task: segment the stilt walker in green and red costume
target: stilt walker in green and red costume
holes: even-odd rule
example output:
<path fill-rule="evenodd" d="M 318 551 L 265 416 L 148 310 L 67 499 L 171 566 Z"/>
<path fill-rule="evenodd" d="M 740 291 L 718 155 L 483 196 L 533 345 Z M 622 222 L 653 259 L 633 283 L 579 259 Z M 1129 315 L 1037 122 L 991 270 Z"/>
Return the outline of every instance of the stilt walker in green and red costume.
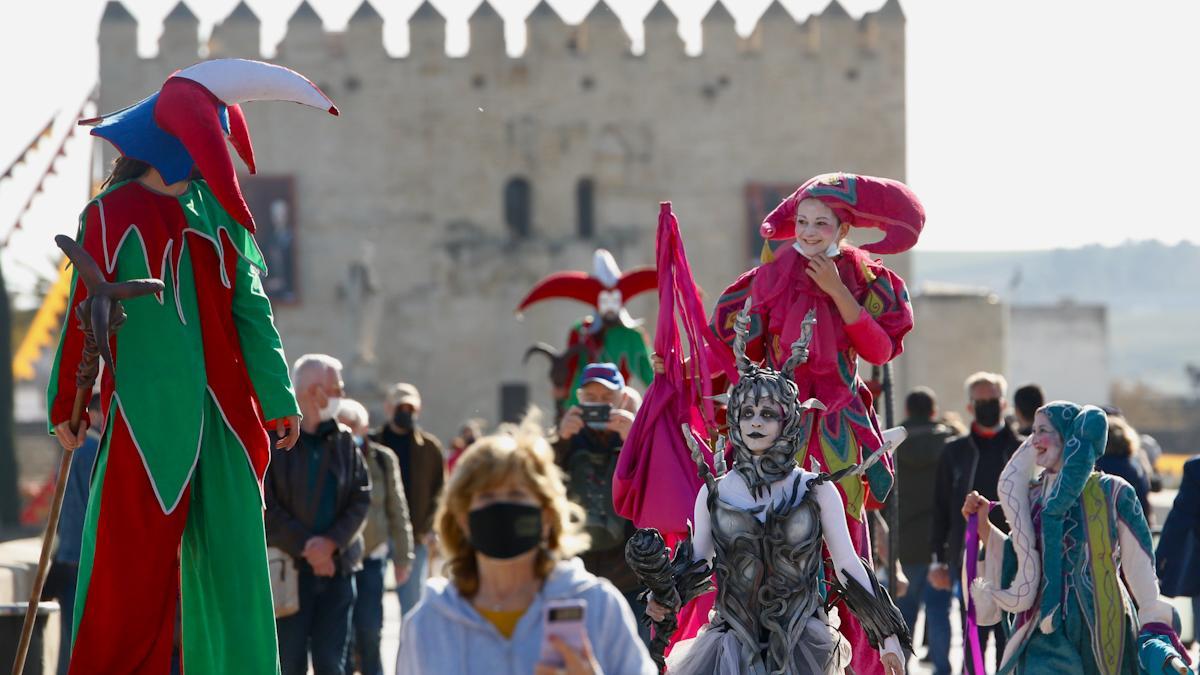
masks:
<path fill-rule="evenodd" d="M 267 428 L 280 432 L 279 447 L 290 447 L 298 433 L 299 416 L 282 347 L 259 276 L 267 270 L 253 237 L 254 221 L 242 197 L 225 139 L 254 172 L 253 150 L 240 103 L 253 100 L 288 100 L 337 113 L 329 99 L 307 79 L 288 69 L 254 61 L 227 59 L 201 63 L 172 75 L 159 92 L 130 107 L 93 121 L 93 134 L 111 142 L 122 154 L 103 192 L 86 204 L 77 239 L 110 282 L 153 276 L 165 282 L 163 293 L 124 301 L 127 320 L 109 344 L 116 365 L 102 376 L 103 439 L 94 470 L 83 539 L 70 673 L 166 673 L 169 669 L 177 607 L 182 597 L 182 659 L 186 673 L 275 673 L 279 667 L 263 524 L 261 482 L 272 450 Z M 86 431 L 86 425 L 73 434 L 68 428 L 84 334 L 72 318 L 87 299 L 87 288 L 76 278 L 49 388 L 49 423 L 64 446 L 74 446 Z"/>

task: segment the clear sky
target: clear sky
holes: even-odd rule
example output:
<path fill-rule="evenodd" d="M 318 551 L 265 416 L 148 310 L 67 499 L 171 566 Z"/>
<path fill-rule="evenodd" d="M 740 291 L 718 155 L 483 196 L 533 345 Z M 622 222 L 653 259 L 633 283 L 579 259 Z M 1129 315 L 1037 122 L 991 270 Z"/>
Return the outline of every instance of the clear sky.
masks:
<path fill-rule="evenodd" d="M 1033 249 L 1119 243 L 1127 239 L 1200 240 L 1200 217 L 1187 196 L 1200 185 L 1200 140 L 1195 103 L 1200 62 L 1200 3 L 1193 0 L 900 0 L 907 16 L 908 181 L 925 203 L 928 219 L 921 250 Z M 57 111 L 53 135 L 11 179 L 0 181 L 0 242 L 6 237 L 36 179 L 74 123 L 74 116 L 97 78 L 96 34 L 104 0 L 9 0 L 0 5 L 0 89 L 6 94 L 0 134 L 0 172 Z M 64 156 L 2 255 L 10 290 L 27 288 L 38 276 L 52 275 L 56 250 L 49 243 L 54 233 L 72 231 L 85 195 L 91 141 L 80 131 L 66 143 Z M 177 0 L 127 0 L 126 5 L 140 21 L 139 49 L 152 55 L 163 19 Z M 297 0 L 247 0 L 263 21 L 263 46 L 269 55 L 280 39 Z M 387 48 L 396 55 L 407 50 L 406 20 L 418 0 L 380 0 L 373 4 L 386 19 Z M 455 55 L 467 50 L 466 19 L 479 0 L 431 0 L 448 18 L 448 50 Z M 691 53 L 700 50 L 698 24 L 713 0 L 665 0 L 681 19 L 681 31 Z M 494 0 L 507 22 L 510 52 L 519 53 L 524 41 L 524 18 L 537 0 Z M 330 30 L 341 30 L 361 0 L 310 0 Z M 237 0 L 188 0 L 205 34 L 233 8 Z M 638 44 L 642 20 L 654 0 L 609 0 Z M 746 34 L 770 0 L 723 0 Z M 548 0 L 569 23 L 583 19 L 594 0 Z M 824 8 L 827 0 L 780 0 L 800 20 Z M 880 7 L 882 0 L 843 0 L 855 17 Z"/>

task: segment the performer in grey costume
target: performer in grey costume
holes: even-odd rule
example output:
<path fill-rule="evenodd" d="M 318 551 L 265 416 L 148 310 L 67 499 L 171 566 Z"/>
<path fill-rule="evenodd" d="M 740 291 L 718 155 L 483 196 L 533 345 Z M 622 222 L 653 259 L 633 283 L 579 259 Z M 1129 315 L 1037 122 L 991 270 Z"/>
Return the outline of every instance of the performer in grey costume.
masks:
<path fill-rule="evenodd" d="M 816 399 L 797 402 L 797 386 L 788 376 L 807 356 L 807 341 L 804 336 L 793 345 L 791 357 L 781 372 L 756 366 L 745 357 L 744 338 L 749 319 L 746 309 L 739 314 L 734 348 L 741 377 L 728 396 L 729 439 L 735 449 L 732 471 L 725 473 L 721 451 L 717 453 L 717 476 L 712 474 L 697 447 L 692 448 L 704 484 L 695 500 L 693 537 L 679 545 L 671 562 L 658 532 L 640 529 L 627 547 L 627 560 L 650 590 L 647 614 L 659 629 L 671 627 L 676 609 L 703 590 L 710 570 L 717 575 L 717 598 L 709 622 L 693 639 L 676 644 L 666 664 L 671 675 L 755 673 L 840 674 L 851 661 L 850 646 L 832 624 L 822 599 L 822 542 L 828 549 L 837 580 L 830 586 L 842 594 L 867 631 L 872 645 L 880 650 L 888 675 L 904 674 L 902 643 L 911 650 L 911 641 L 905 622 L 870 568 L 855 553 L 847 529 L 842 501 L 833 484 L 839 477 L 805 471 L 798 466 L 794 455 L 812 420 L 809 410 L 824 408 Z"/>

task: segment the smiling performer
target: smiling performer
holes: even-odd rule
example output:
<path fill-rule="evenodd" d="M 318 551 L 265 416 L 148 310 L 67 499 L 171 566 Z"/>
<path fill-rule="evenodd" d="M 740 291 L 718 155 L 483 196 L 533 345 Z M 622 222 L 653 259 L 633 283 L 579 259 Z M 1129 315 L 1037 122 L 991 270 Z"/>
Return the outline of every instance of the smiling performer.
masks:
<path fill-rule="evenodd" d="M 872 406 L 872 396 L 856 370 L 859 357 L 873 364 L 885 364 L 901 353 L 903 338 L 913 327 L 913 315 L 904 281 L 869 254 L 895 254 L 912 249 L 924 224 L 924 208 L 905 184 L 889 179 L 835 172 L 810 179 L 775 208 L 760 226 L 762 236 L 779 247 L 764 247 L 764 263 L 746 272 L 722 293 L 710 320 L 717 340 L 710 341 L 710 364 L 736 378 L 733 353 L 735 317 L 748 297 L 752 299 L 751 321 L 745 343 L 748 357 L 778 368 L 788 359 L 788 347 L 800 337 L 804 319 L 811 311 L 816 317 L 809 359 L 787 375 L 794 377 L 800 399 L 817 398 L 827 407 L 798 433 L 801 466 L 835 474 L 860 462 L 867 470 L 845 475 L 837 484 L 843 500 L 850 535 L 859 556 L 872 559 L 864 508 L 878 507 L 890 490 L 894 475 L 890 455 L 873 462 L 871 455 L 885 445 L 883 435 Z M 854 617 L 843 614 L 841 629 L 854 648 L 854 670 L 861 675 L 872 675 L 882 671 Z M 885 233 L 880 241 L 857 248 L 843 241 L 852 226 L 879 229 Z"/>
<path fill-rule="evenodd" d="M 1006 615 L 1014 621 L 998 673 L 1094 673 L 1103 675 L 1188 672 L 1183 664 L 1187 657 L 1172 626 L 1172 607 L 1159 599 L 1150 531 L 1134 489 L 1122 478 L 1094 471 L 1095 460 L 1102 455 L 1107 441 L 1107 418 L 1101 409 L 1057 400 L 1037 410 L 1032 434 L 1014 454 L 1001 474 L 997 492 L 1011 531 L 1007 536 L 987 520 L 990 502 L 975 491 L 968 495 L 963 506 L 963 516 L 977 518 L 979 538 L 986 550 L 981 578 L 964 579 L 981 625 L 995 624 Z"/>
<path fill-rule="evenodd" d="M 694 581 L 707 579 L 711 568 L 717 579 L 716 603 L 709 622 L 693 639 L 677 643 L 666 663 L 671 675 L 754 673 L 836 674 L 850 665 L 851 645 L 831 624 L 821 597 L 823 548 L 827 549 L 846 605 L 859 618 L 878 661 L 882 657 L 888 675 L 904 673 L 902 644 L 911 649 L 909 632 L 903 618 L 867 564 L 856 554 L 847 529 L 841 498 L 833 483 L 840 475 L 805 471 L 796 464 L 796 446 L 802 443 L 812 414 L 824 407 L 815 399 L 799 402 L 797 384 L 789 376 L 809 356 L 805 338 L 795 342 L 781 372 L 753 364 L 744 353 L 750 318 L 745 310 L 736 317 L 734 351 L 740 378 L 728 396 L 729 441 L 734 449 L 732 470 L 724 472 L 724 461 L 718 458 L 715 477 L 695 445 L 692 453 L 704 482 L 695 501 L 693 536 L 679 547 L 671 567 L 680 571 L 668 584 L 653 578 L 642 578 L 651 592 L 646 614 L 657 624 L 670 621 L 673 612 L 704 588 Z M 637 573 L 649 569 L 666 554 L 657 530 L 639 530 L 627 548 L 627 559 Z M 709 563 L 699 569 L 686 564 L 696 561 Z"/>
<path fill-rule="evenodd" d="M 169 671 L 178 601 L 182 594 L 182 652 L 187 673 L 277 673 L 279 668 L 264 532 L 261 482 L 272 450 L 267 428 L 288 432 L 277 447 L 290 447 L 298 436 L 299 416 L 281 343 L 259 276 L 266 266 L 253 237 L 254 222 L 238 184 L 226 139 L 254 172 L 253 150 L 240 102 L 259 100 L 287 100 L 338 114 L 331 101 L 304 77 L 286 68 L 255 61 L 224 59 L 200 63 L 173 74 L 156 94 L 111 115 L 82 122 L 121 151 L 103 192 L 86 204 L 76 237 L 110 282 L 147 277 L 162 279 L 165 292 L 126 301 L 127 322 L 110 345 L 117 375 L 106 369 L 100 386 L 104 426 L 85 520 L 70 673 L 165 673 Z M 84 334 L 72 318 L 88 300 L 86 288 L 76 276 L 48 390 L 50 427 L 64 447 L 77 447 L 86 432 L 86 423 L 73 434 L 69 425 Z"/>

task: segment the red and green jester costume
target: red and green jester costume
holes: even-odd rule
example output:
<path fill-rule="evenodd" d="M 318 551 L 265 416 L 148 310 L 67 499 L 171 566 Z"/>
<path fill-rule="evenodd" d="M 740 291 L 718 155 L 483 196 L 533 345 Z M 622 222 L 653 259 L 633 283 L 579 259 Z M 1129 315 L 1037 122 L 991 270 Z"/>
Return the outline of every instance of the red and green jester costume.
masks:
<path fill-rule="evenodd" d="M 241 197 L 223 133 L 253 169 L 249 137 L 238 103 L 247 100 L 290 100 L 336 111 L 314 85 L 290 70 L 257 62 L 226 60 L 202 63 L 173 75 L 159 93 L 102 121 L 93 133 L 113 142 L 127 156 L 150 163 L 169 185 L 188 178 L 194 165 L 206 179 L 193 179 L 179 197 L 156 192 L 135 180 L 118 183 L 90 201 L 81 216 L 78 240 L 111 282 L 156 276 L 166 284 L 163 293 L 125 301 L 126 322 L 110 343 L 116 367 L 104 371 L 100 390 L 105 422 L 85 520 L 70 673 L 167 673 L 172 651 L 177 603 L 182 598 L 182 660 L 187 673 L 277 673 L 279 666 L 264 532 L 261 484 L 272 451 L 267 426 L 299 413 L 284 353 L 260 279 L 266 265 L 252 235 L 254 222 Z M 88 291 L 76 278 L 49 386 L 50 427 L 69 419 L 84 336 L 72 317 Z"/>

